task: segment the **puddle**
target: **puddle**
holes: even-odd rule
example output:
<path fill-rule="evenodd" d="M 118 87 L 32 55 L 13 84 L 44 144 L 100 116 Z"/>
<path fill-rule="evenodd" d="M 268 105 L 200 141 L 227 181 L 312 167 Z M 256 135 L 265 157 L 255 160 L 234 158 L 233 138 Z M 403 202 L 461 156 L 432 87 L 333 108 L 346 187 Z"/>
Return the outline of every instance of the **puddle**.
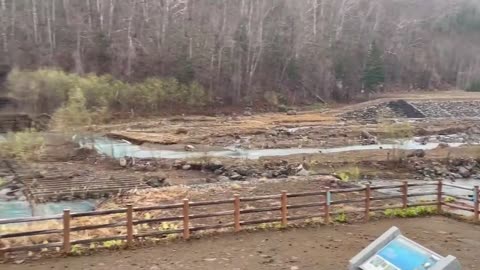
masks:
<path fill-rule="evenodd" d="M 61 214 L 64 209 L 69 209 L 73 212 L 84 212 L 93 211 L 95 208 L 96 202 L 92 200 L 76 201 L 54 202 L 34 205 L 33 209 L 27 201 L 0 201 L 0 219 L 5 219 L 20 218 L 36 216 L 47 216 Z"/>
<path fill-rule="evenodd" d="M 264 157 L 276 157 L 303 154 L 328 153 L 337 153 L 353 151 L 359 151 L 387 149 L 418 150 L 416 149 L 429 150 L 434 149 L 439 146 L 439 142 L 433 142 L 424 144 L 417 142 L 413 139 L 399 143 L 382 144 L 374 145 L 359 145 L 329 148 L 299 148 L 277 149 L 227 149 L 219 151 L 193 152 L 182 151 L 164 150 L 142 146 L 132 144 L 126 141 L 115 140 L 107 138 L 97 138 L 89 143 L 93 145 L 98 152 L 114 158 L 119 158 L 127 156 L 138 158 L 153 158 L 176 159 L 182 159 L 199 158 L 207 156 L 212 157 L 223 157 L 249 159 L 255 160 Z M 449 143 L 449 147 L 458 147 L 464 144 L 462 141 L 458 143 Z"/>

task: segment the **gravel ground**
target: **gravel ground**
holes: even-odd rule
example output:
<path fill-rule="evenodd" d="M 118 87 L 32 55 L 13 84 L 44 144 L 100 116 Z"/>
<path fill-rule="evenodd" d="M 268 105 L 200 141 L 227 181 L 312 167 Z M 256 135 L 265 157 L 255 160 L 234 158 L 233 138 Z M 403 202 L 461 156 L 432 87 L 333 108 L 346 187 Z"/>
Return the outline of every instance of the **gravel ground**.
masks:
<path fill-rule="evenodd" d="M 443 255 L 451 254 L 458 257 L 462 264 L 464 270 L 479 269 L 480 257 L 480 226 L 460 222 L 442 217 L 411 219 L 392 219 L 373 222 L 368 224 L 340 225 L 332 227 L 323 227 L 292 229 L 280 232 L 276 231 L 247 232 L 214 236 L 186 242 L 180 241 L 149 248 L 111 252 L 104 252 L 91 256 L 50 259 L 17 265 L 0 265 L 0 269 L 18 270 L 37 269 L 93 269 L 97 270 L 110 269 L 122 270 L 143 269 L 151 270 L 160 269 L 261 269 L 284 269 L 289 270 L 312 269 L 333 270 L 346 269 L 348 260 L 391 226 L 397 226 L 410 238 Z"/>

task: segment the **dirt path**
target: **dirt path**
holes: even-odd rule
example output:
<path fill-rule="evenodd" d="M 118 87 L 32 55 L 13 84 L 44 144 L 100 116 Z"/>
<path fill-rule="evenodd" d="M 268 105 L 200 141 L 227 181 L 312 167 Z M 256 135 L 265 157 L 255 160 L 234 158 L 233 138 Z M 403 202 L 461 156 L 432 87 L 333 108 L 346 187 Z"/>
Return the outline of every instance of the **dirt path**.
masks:
<path fill-rule="evenodd" d="M 281 269 L 293 270 L 298 269 L 310 269 L 333 270 L 345 269 L 349 259 L 379 235 L 393 225 L 398 226 L 407 236 L 432 249 L 444 255 L 451 254 L 459 258 L 464 270 L 470 270 L 479 269 L 480 259 L 480 226 L 463 223 L 441 217 L 429 218 L 385 220 L 374 222 L 367 224 L 345 225 L 333 227 L 326 227 L 295 229 L 282 232 L 273 231 L 249 233 L 231 234 L 183 242 L 177 242 L 150 248 L 128 251 L 108 252 L 87 257 L 76 257 L 38 261 L 30 264 L 16 265 L 1 265 L 0 269 L 19 270 L 34 269 L 38 270 L 49 269 L 93 269 L 97 270 L 110 269 L 122 270 L 143 269 L 151 270 L 160 269 L 164 270 L 175 269 Z"/>

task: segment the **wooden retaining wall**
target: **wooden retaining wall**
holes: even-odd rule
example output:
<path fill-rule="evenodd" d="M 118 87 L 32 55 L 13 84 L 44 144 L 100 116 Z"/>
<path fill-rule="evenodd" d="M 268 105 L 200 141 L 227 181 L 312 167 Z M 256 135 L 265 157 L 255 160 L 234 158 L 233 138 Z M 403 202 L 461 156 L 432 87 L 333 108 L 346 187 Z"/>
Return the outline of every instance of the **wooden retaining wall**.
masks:
<path fill-rule="evenodd" d="M 290 193 L 283 191 L 279 194 L 251 197 L 241 197 L 237 195 L 230 199 L 192 202 L 188 199 L 174 204 L 157 205 L 145 207 L 136 207 L 128 204 L 126 208 L 79 213 L 72 213 L 67 208 L 62 215 L 43 217 L 23 218 L 0 220 L 0 225 L 27 223 L 32 224 L 50 220 L 63 220 L 63 228 L 20 232 L 0 234 L 0 239 L 55 234 L 61 234 L 62 241 L 28 246 L 17 246 L 0 249 L 0 253 L 20 251 L 39 250 L 46 248 L 60 248 L 66 253 L 70 253 L 73 245 L 85 244 L 115 240 L 125 240 L 130 247 L 136 240 L 147 237 L 162 237 L 172 234 L 181 234 L 184 239 L 189 239 L 192 233 L 208 230 L 232 228 L 236 233 L 251 225 L 278 222 L 284 227 L 288 226 L 289 222 L 321 217 L 325 224 L 330 224 L 331 216 L 341 213 L 360 213 L 364 215 L 364 221 L 368 223 L 371 212 L 420 206 L 436 206 L 438 213 L 447 212 L 452 209 L 470 212 L 474 221 L 479 221 L 479 186 L 472 188 L 440 182 L 410 183 L 406 181 L 401 184 L 393 185 L 372 186 L 368 185 L 362 187 L 345 189 L 337 189 L 298 193 Z M 126 235 L 112 235 L 99 238 L 71 240 L 71 233 L 75 232 L 116 227 L 126 227 Z M 124 213 L 124 220 L 120 222 L 71 227 L 72 219 L 84 217 L 97 217 Z M 134 226 L 144 224 L 156 224 L 173 221 L 180 222 L 182 227 L 164 231 L 158 231 L 146 233 L 134 233 Z M 147 219 L 134 219 L 134 213 L 157 210 L 167 210 L 174 209 L 181 210 L 182 215 Z M 232 222 L 212 225 L 192 225 L 192 220 L 220 217 L 230 217 Z M 264 201 L 266 200 L 278 200 L 279 206 L 259 208 L 248 208 L 242 207 L 242 203 Z M 204 211 L 200 214 L 191 214 L 191 210 L 197 207 L 210 207 L 219 205 L 226 208 L 233 206 L 233 210 L 219 211 Z M 249 219 L 243 219 L 246 215 L 254 213 L 263 213 L 272 211 L 279 212 L 276 217 Z M 445 186 L 455 189 L 471 192 L 470 196 L 460 196 L 444 192 Z M 308 197 L 315 198 L 314 202 L 295 204 L 289 204 L 290 199 Z M 425 187 L 434 186 L 435 192 L 409 192 L 409 187 Z M 288 210 L 308 208 L 308 214 L 302 215 L 290 215 Z M 409 198 L 415 198 L 429 196 L 436 198 L 428 201 L 410 203 Z M 380 192 L 386 189 L 400 189 L 399 195 L 385 195 Z M 393 201 L 400 201 L 394 205 L 372 206 L 372 202 Z M 332 199 L 334 194 L 348 194 L 348 199 L 338 200 Z M 354 209 L 347 209 L 347 205 L 356 205 Z M 345 207 L 341 210 L 333 209 L 339 206 Z"/>

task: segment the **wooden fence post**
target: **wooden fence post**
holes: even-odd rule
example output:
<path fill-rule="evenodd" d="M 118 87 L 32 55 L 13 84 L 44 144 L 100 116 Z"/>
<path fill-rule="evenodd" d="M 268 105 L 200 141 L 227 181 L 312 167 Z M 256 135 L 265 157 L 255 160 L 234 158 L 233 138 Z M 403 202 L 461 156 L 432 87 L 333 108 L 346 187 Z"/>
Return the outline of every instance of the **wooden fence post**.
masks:
<path fill-rule="evenodd" d="M 402 192 L 402 205 L 403 209 L 406 209 L 408 206 L 408 181 L 403 181 Z"/>
<path fill-rule="evenodd" d="M 365 190 L 365 222 L 368 222 L 369 220 L 370 209 L 371 199 L 371 189 L 370 184 L 367 184 Z"/>
<path fill-rule="evenodd" d="M 287 227 L 288 225 L 288 220 L 287 215 L 288 217 L 287 200 L 288 200 L 287 195 L 287 191 L 282 191 L 281 196 L 281 211 L 282 219 L 281 223 L 282 227 Z"/>
<path fill-rule="evenodd" d="M 235 194 L 234 197 L 234 228 L 235 232 L 239 232 L 241 230 L 240 221 L 240 196 L 237 194 Z"/>
<path fill-rule="evenodd" d="M 324 213 L 324 220 L 325 224 L 329 224 L 330 222 L 330 206 L 331 194 L 329 188 L 327 187 L 325 192 L 325 196 Z"/>
<path fill-rule="evenodd" d="M 480 208 L 479 201 L 479 186 L 475 186 L 474 189 L 474 193 L 473 197 L 474 201 L 474 221 L 477 222 L 479 221 L 479 206 Z"/>
<path fill-rule="evenodd" d="M 190 238 L 189 219 L 189 199 L 184 199 L 183 202 L 183 236 L 184 240 L 188 240 Z"/>
<path fill-rule="evenodd" d="M 437 212 L 438 214 L 442 213 L 442 207 L 443 201 L 442 196 L 443 190 L 443 184 L 441 180 L 438 181 L 437 190 Z"/>
<path fill-rule="evenodd" d="M 126 215 L 127 221 L 127 244 L 130 248 L 133 244 L 133 205 L 129 204 L 127 206 L 127 211 Z"/>
<path fill-rule="evenodd" d="M 68 254 L 71 252 L 70 235 L 70 223 L 71 219 L 70 210 L 66 209 L 63 212 L 63 249 L 64 253 Z"/>

